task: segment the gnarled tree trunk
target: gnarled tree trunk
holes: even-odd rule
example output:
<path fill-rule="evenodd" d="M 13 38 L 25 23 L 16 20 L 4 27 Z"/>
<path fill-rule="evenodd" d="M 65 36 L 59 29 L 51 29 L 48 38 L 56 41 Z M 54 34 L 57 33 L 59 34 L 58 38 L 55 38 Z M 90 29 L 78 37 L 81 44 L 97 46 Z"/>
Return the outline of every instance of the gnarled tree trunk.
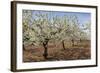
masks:
<path fill-rule="evenodd" d="M 43 41 L 44 53 L 43 55 L 45 59 L 47 59 L 48 53 L 48 45 L 49 39 L 46 39 L 44 43 Z"/>

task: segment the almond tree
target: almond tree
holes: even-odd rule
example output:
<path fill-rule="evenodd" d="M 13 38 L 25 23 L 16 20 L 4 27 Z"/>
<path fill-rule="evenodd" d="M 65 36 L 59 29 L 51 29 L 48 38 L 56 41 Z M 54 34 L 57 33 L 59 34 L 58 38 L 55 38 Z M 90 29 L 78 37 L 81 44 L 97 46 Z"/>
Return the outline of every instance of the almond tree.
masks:
<path fill-rule="evenodd" d="M 55 27 L 57 26 L 53 25 L 55 24 L 51 22 L 51 19 L 49 19 L 48 14 L 38 13 L 33 16 L 35 16 L 35 20 L 33 17 L 33 24 L 31 25 L 32 33 L 31 31 L 31 36 L 34 42 L 35 43 L 39 45 L 39 44 L 42 45 L 43 45 L 44 49 L 44 54 L 43 55 L 46 60 L 48 55 L 47 49 L 48 51 L 48 44 L 50 40 L 55 40 L 53 39 L 57 37 L 55 36 L 57 33 L 57 29 Z"/>
<path fill-rule="evenodd" d="M 68 25 L 69 27 L 68 21 L 66 16 L 61 16 L 63 17 L 55 17 L 54 20 L 54 24 L 56 24 L 57 28 L 56 26 L 57 30 L 56 38 L 57 36 L 56 40 L 57 40 L 62 43 L 62 46 L 64 50 L 66 49 L 65 46 L 65 40 L 68 39 L 69 31 Z"/>
<path fill-rule="evenodd" d="M 80 26 L 78 22 L 78 20 L 77 16 L 71 15 L 73 16 L 63 16 L 57 17 L 59 16 L 54 17 L 54 24 L 52 24 L 57 26 L 54 28 L 58 28 L 57 29 L 56 39 L 54 40 L 59 40 L 60 43 L 61 41 L 63 49 L 65 50 L 66 49 L 65 46 L 65 40 L 69 40 L 68 39 L 72 40 L 72 44 L 74 47 L 74 40 L 76 40 L 80 39 L 80 34 L 81 30 L 79 26 Z"/>
<path fill-rule="evenodd" d="M 91 24 L 89 20 L 88 23 L 87 21 L 84 25 L 83 23 L 80 34 L 80 43 L 81 41 L 82 40 L 90 40 L 91 34 Z"/>
<path fill-rule="evenodd" d="M 81 32 L 80 26 L 78 22 L 78 20 L 77 16 L 73 16 L 75 15 L 69 17 L 69 21 L 70 33 L 69 31 L 70 34 L 69 35 L 71 39 L 72 43 L 72 46 L 74 46 L 74 42 L 75 40 L 79 40 L 80 36 L 80 30 Z"/>
<path fill-rule="evenodd" d="M 31 39 L 30 34 L 31 30 L 30 29 L 30 25 L 29 24 L 33 22 L 31 20 L 32 14 L 33 13 L 29 10 L 23 10 L 22 20 L 23 30 L 23 48 L 25 51 L 25 45 L 29 43 L 30 43 L 30 37 Z"/>
<path fill-rule="evenodd" d="M 72 46 L 74 46 L 74 41 L 79 39 L 80 37 L 80 31 L 81 31 L 79 26 L 80 26 L 78 22 L 78 20 L 77 16 L 74 15 L 70 16 L 63 16 L 61 19 L 61 16 L 59 21 L 58 19 L 58 23 L 60 20 L 61 22 L 59 25 L 58 24 L 59 28 L 58 30 L 62 31 L 58 34 L 60 34 L 60 39 L 62 43 L 63 48 L 65 51 L 65 46 L 64 41 L 70 39 L 72 42 Z"/>

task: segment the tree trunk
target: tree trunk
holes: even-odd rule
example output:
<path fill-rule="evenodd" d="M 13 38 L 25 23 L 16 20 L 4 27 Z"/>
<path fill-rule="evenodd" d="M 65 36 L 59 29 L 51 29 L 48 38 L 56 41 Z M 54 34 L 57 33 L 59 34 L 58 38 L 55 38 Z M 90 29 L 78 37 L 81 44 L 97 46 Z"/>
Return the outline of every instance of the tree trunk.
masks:
<path fill-rule="evenodd" d="M 72 46 L 74 46 L 74 40 L 72 38 Z"/>
<path fill-rule="evenodd" d="M 23 46 L 23 50 L 26 50 L 25 47 L 24 43 Z"/>
<path fill-rule="evenodd" d="M 44 45 L 44 54 L 43 55 L 46 60 L 48 55 L 47 49 L 47 45 Z"/>
<path fill-rule="evenodd" d="M 80 38 L 80 43 L 82 41 Z"/>
<path fill-rule="evenodd" d="M 64 39 L 62 42 L 63 50 L 65 50 L 65 48 Z"/>
<path fill-rule="evenodd" d="M 50 40 L 46 40 L 43 44 L 44 50 L 44 54 L 43 55 L 45 59 L 47 59 L 48 53 L 48 49 L 47 51 L 48 47 L 48 41 Z"/>

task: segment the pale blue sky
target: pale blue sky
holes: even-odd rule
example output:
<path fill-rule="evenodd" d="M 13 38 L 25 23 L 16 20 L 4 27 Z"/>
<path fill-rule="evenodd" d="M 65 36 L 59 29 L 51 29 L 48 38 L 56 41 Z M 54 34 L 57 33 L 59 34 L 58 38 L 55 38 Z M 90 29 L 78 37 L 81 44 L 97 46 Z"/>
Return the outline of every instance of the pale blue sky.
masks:
<path fill-rule="evenodd" d="M 73 16 L 71 15 L 77 16 L 79 22 L 77 23 L 81 24 L 79 25 L 84 24 L 89 21 L 91 22 L 91 13 L 87 13 L 79 12 L 68 12 L 54 11 L 44 11 L 38 10 L 40 11 L 36 10 L 32 10 L 34 15 L 34 13 L 42 13 L 44 14 L 47 13 L 50 15 L 47 15 L 51 18 L 54 16 L 66 16 L 64 15 L 69 16 Z M 33 17 L 34 17 L 34 16 L 33 15 Z"/>

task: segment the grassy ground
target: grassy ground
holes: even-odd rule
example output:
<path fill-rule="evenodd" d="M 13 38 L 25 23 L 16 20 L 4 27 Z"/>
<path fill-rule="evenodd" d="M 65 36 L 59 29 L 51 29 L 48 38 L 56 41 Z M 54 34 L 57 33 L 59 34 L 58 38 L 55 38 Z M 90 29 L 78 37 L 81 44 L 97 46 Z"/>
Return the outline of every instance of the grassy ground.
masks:
<path fill-rule="evenodd" d="M 38 47 L 30 45 L 26 47 L 27 49 L 23 51 L 23 61 L 26 62 L 34 62 L 49 61 L 53 61 L 68 60 L 77 60 L 82 59 L 80 60 L 86 59 L 90 59 L 91 57 L 91 56 L 90 41 L 84 41 L 80 43 L 73 43 L 75 44 L 73 47 L 71 42 L 65 42 L 65 46 L 66 48 L 64 51 L 60 42 L 58 45 L 56 42 L 56 46 L 54 43 L 49 43 L 48 48 L 48 57 L 46 60 L 43 56 L 44 48 L 42 46 L 38 46 Z"/>

